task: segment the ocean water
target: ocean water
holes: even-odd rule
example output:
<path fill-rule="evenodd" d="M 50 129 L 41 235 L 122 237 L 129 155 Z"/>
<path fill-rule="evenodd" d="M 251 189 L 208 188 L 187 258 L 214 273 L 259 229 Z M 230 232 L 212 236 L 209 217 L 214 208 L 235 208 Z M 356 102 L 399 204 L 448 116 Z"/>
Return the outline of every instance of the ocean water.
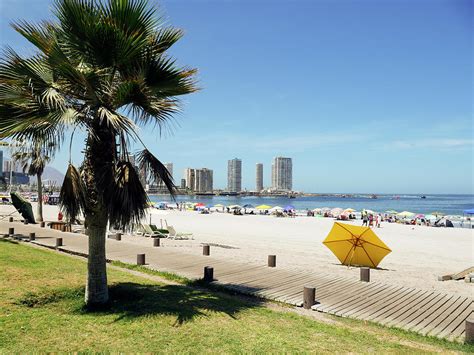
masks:
<path fill-rule="evenodd" d="M 236 204 L 241 205 L 249 204 L 256 206 L 263 204 L 284 207 L 288 205 L 294 206 L 298 210 L 302 210 L 326 207 L 333 208 L 337 207 L 344 208 L 352 208 L 358 211 L 365 209 L 369 209 L 378 212 L 384 212 L 388 210 L 394 210 L 399 212 L 406 211 L 417 213 L 429 214 L 436 211 L 449 215 L 462 215 L 464 210 L 474 208 L 474 195 L 426 195 L 425 200 L 418 195 L 403 194 L 399 195 L 377 195 L 378 199 L 372 199 L 367 195 L 362 195 L 354 194 L 353 197 L 322 196 L 312 197 L 299 197 L 292 199 L 284 197 L 255 197 L 211 196 L 176 196 L 176 202 L 201 202 L 208 206 L 212 206 L 217 204 L 230 205 Z M 172 197 L 165 195 L 153 195 L 149 198 L 154 202 L 173 202 Z M 397 199 L 393 198 L 396 196 L 400 197 Z"/>

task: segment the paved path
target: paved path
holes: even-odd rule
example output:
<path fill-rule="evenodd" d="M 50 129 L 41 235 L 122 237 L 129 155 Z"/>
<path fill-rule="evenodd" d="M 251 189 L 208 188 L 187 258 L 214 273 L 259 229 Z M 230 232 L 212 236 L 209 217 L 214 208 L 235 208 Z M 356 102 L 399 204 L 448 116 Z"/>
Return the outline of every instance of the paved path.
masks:
<path fill-rule="evenodd" d="M 214 270 L 214 283 L 241 292 L 298 306 L 302 306 L 303 286 L 315 287 L 317 303 L 312 309 L 339 316 L 371 321 L 381 324 L 457 341 L 464 341 L 465 320 L 474 316 L 474 299 L 430 290 L 424 290 L 374 282 L 367 283 L 343 277 L 334 278 L 324 274 L 304 273 L 286 269 L 272 268 L 245 263 L 230 262 L 216 259 L 211 256 L 192 255 L 179 252 L 177 248 L 153 247 L 153 241 L 150 237 L 148 246 L 139 245 L 130 240 L 117 241 L 112 239 L 107 239 L 107 259 L 136 264 L 137 254 L 146 254 L 146 265 L 153 269 L 172 272 L 193 279 L 202 278 L 204 266 L 212 266 Z M 54 248 L 57 236 L 63 238 L 63 246 L 57 249 L 87 256 L 87 236 L 79 234 L 55 231 L 47 228 L 41 228 L 37 225 L 24 225 L 18 222 L 9 223 L 2 221 L 0 225 L 0 234 L 8 233 L 8 227 L 14 227 L 17 237 L 28 236 L 29 232 L 36 232 L 35 244 Z"/>

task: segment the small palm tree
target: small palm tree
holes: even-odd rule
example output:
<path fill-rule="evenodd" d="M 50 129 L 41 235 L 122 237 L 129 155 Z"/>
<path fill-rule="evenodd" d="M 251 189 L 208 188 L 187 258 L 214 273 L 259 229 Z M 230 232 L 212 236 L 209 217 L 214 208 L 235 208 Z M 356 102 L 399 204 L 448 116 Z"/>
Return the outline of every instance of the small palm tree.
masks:
<path fill-rule="evenodd" d="M 88 237 L 88 274 L 85 296 L 86 304 L 93 306 L 108 302 L 105 244 L 107 223 L 125 228 L 143 219 L 148 203 L 148 198 L 135 167 L 129 159 L 131 141 L 140 144 L 139 126 L 155 125 L 161 128 L 180 107 L 177 96 L 196 92 L 195 75 L 197 70 L 179 67 L 165 52 L 184 35 L 181 30 L 164 26 L 157 14 L 157 9 L 150 6 L 146 0 L 54 0 L 54 11 L 57 21 L 36 25 L 25 22 L 16 23 L 12 26 L 36 47 L 38 53 L 25 59 L 11 49 L 7 49 L 0 63 L 0 137 L 34 141 L 40 139 L 57 147 L 61 146 L 66 132 L 71 128 L 83 130 L 87 135 L 82 166 L 78 169 L 70 163 L 67 170 L 61 191 L 61 207 L 70 220 L 84 213 Z M 148 179 L 162 180 L 170 192 L 174 192 L 173 180 L 164 166 L 145 146 L 138 154 L 139 171 L 144 173 Z"/>
<path fill-rule="evenodd" d="M 51 147 L 46 146 L 45 142 L 37 139 L 36 141 L 23 143 L 13 144 L 12 160 L 19 162 L 22 167 L 23 172 L 24 172 L 31 176 L 36 176 L 37 180 L 37 192 L 38 196 L 37 209 L 37 220 L 41 222 L 43 221 L 43 198 L 42 179 L 42 175 L 46 166 L 51 160 L 50 156 L 46 155 L 48 151 L 52 151 Z"/>

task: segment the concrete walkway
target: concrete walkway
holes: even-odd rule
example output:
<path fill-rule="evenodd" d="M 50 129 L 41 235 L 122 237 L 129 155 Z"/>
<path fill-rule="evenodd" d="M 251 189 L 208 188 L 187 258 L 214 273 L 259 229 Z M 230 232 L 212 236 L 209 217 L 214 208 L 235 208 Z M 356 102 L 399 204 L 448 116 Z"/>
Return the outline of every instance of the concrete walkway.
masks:
<path fill-rule="evenodd" d="M 463 341 L 465 336 L 465 321 L 474 315 L 474 299 L 433 291 L 398 286 L 376 282 L 367 282 L 341 277 L 335 278 L 323 273 L 312 274 L 254 264 L 230 262 L 216 259 L 211 256 L 191 255 L 170 247 L 153 247 L 153 239 L 146 238 L 148 246 L 133 242 L 133 238 L 144 238 L 146 237 L 126 237 L 121 241 L 107 239 L 107 259 L 136 264 L 138 254 L 146 254 L 146 266 L 152 269 L 171 272 L 192 279 L 203 278 L 203 268 L 211 265 L 214 269 L 214 283 L 239 292 L 302 307 L 304 286 L 315 287 L 317 304 L 313 306 L 313 310 L 340 316 L 371 321 L 382 324 L 416 332 L 425 335 L 429 335 L 456 341 Z M 25 225 L 21 223 L 0 221 L 0 235 L 7 234 L 10 227 L 14 227 L 16 237 L 28 239 L 29 232 L 36 232 L 35 244 L 47 247 L 55 247 L 57 238 L 63 238 L 63 245 L 57 249 L 67 252 L 87 256 L 87 235 L 57 231 L 35 225 Z"/>

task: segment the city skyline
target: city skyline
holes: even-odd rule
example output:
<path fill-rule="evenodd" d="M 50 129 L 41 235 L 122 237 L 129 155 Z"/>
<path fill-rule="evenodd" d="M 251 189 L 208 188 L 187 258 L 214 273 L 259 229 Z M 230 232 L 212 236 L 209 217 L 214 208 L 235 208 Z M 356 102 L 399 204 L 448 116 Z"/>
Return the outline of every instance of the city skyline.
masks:
<path fill-rule="evenodd" d="M 200 92 L 185 98 L 182 115 L 161 131 L 148 129 L 141 131 L 141 139 L 161 161 L 173 161 L 175 171 L 181 171 L 190 165 L 214 167 L 214 185 L 225 189 L 227 181 L 226 160 L 236 155 L 242 160 L 243 189 L 255 189 L 255 163 L 265 161 L 264 186 L 270 186 L 268 162 L 275 156 L 291 156 L 296 162 L 293 173 L 295 190 L 320 192 L 411 193 L 474 193 L 472 165 L 465 162 L 473 155 L 472 115 L 472 3 L 465 1 L 429 1 L 415 0 L 408 2 L 384 2 L 380 5 L 369 1 L 355 2 L 283 2 L 273 6 L 257 1 L 247 8 L 236 2 L 195 2 L 163 1 L 163 15 L 185 31 L 185 37 L 170 51 L 181 63 L 199 68 Z M 35 22 L 50 18 L 49 1 L 16 0 L 14 6 L 4 6 L 0 15 L 1 46 L 10 45 L 21 54 L 30 53 L 31 45 L 11 29 L 9 22 L 19 19 Z M 78 129 L 75 133 L 72 148 L 72 163 L 80 165 L 85 134 Z M 51 165 L 65 174 L 69 158 L 69 147 L 65 143 Z M 347 171 L 355 172 L 357 179 L 346 179 Z M 211 56 L 203 47 L 215 49 Z"/>

